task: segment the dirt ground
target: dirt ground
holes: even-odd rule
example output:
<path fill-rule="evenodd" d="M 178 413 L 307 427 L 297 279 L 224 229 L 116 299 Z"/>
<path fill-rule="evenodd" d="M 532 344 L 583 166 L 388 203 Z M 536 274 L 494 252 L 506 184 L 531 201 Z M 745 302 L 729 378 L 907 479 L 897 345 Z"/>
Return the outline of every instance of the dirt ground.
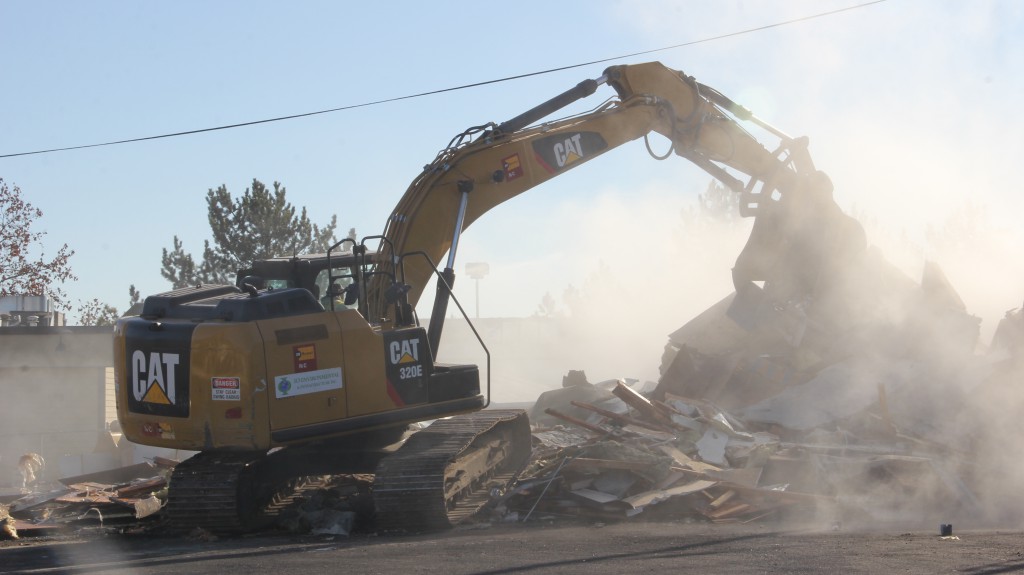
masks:
<path fill-rule="evenodd" d="M 1024 531 L 954 530 L 952 537 L 940 537 L 939 526 L 880 525 L 849 530 L 840 526 L 769 523 L 733 525 L 680 520 L 606 522 L 541 520 L 528 523 L 477 524 L 440 533 L 404 536 L 357 534 L 348 537 L 302 536 L 278 532 L 236 537 L 204 538 L 147 534 L 124 534 L 113 528 L 88 527 L 76 531 L 4 542 L 0 548 L 0 573 L 130 573 L 134 574 L 249 573 L 271 569 L 281 575 L 318 572 L 385 573 L 558 573 L 615 574 L 645 572 L 664 573 L 951 573 L 990 574 L 1024 571 Z"/>

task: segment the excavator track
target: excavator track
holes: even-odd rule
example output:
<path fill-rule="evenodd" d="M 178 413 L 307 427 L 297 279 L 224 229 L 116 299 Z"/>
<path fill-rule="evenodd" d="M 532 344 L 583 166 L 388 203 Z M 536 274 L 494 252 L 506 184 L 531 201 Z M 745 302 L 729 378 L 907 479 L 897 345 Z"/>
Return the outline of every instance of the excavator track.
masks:
<path fill-rule="evenodd" d="M 507 487 L 529 459 L 531 447 L 530 426 L 524 410 L 489 410 L 439 420 L 413 435 L 397 450 L 376 463 L 380 456 L 364 453 L 367 459 L 354 465 L 350 453 L 344 470 L 337 465 L 335 471 L 360 472 L 375 463 L 373 490 L 378 531 L 432 531 L 448 528 L 478 512 L 491 499 L 491 489 Z M 282 510 L 310 491 L 323 488 L 330 475 L 288 476 L 287 469 L 296 467 L 272 454 L 261 452 L 201 452 L 178 464 L 171 477 L 164 515 L 168 529 L 174 532 L 188 532 L 198 527 L 214 533 L 241 533 L 265 527 L 274 521 Z"/>
<path fill-rule="evenodd" d="M 527 462 L 531 452 L 530 425 L 524 410 L 486 410 L 475 413 L 438 420 L 410 437 L 400 449 L 382 460 L 376 471 L 373 486 L 377 530 L 381 532 L 396 531 L 420 532 L 447 529 L 475 514 L 490 500 L 492 489 L 506 487 Z"/>
<path fill-rule="evenodd" d="M 189 531 L 198 527 L 214 533 L 238 533 L 255 530 L 268 525 L 277 519 L 281 512 L 309 492 L 324 488 L 329 484 L 330 476 L 323 475 L 294 477 L 287 481 L 269 479 L 265 469 L 270 459 L 266 454 L 259 452 L 224 453 L 204 452 L 195 455 L 176 466 L 171 478 L 167 505 L 164 512 L 170 530 L 176 532 Z"/>
<path fill-rule="evenodd" d="M 164 511 L 168 526 L 173 531 L 186 531 L 199 527 L 212 532 L 238 532 L 251 529 L 260 525 L 260 487 L 258 469 L 265 458 L 265 454 L 249 452 L 201 452 L 176 465 L 170 480 L 167 505 Z"/>

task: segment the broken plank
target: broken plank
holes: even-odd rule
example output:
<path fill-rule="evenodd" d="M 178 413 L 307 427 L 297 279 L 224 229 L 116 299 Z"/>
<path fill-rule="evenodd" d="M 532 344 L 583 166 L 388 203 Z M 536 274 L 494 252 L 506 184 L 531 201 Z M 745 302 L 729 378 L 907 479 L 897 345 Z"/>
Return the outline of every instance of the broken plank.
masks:
<path fill-rule="evenodd" d="M 574 400 L 569 403 L 574 406 L 592 411 L 623 425 L 634 425 L 656 431 L 661 431 L 666 432 L 671 430 L 665 426 L 645 421 L 631 417 L 627 415 L 617 413 L 583 402 Z"/>
<path fill-rule="evenodd" d="M 737 492 L 735 490 L 729 489 L 708 504 L 712 508 L 716 509 L 720 507 L 736 496 Z"/>
<path fill-rule="evenodd" d="M 715 471 L 721 471 L 720 467 L 696 460 L 691 458 L 676 447 L 669 445 L 662 445 L 657 447 L 664 453 L 676 461 L 680 466 L 700 472 Z"/>
<path fill-rule="evenodd" d="M 759 481 L 763 470 L 760 466 L 752 468 L 746 468 L 724 469 L 717 471 L 710 471 L 706 472 L 708 476 L 728 483 L 746 487 L 757 487 Z"/>
<path fill-rule="evenodd" d="M 715 481 L 698 480 L 692 482 L 667 489 L 653 490 L 633 495 L 622 500 L 636 509 L 641 509 L 646 506 L 658 503 L 672 497 L 698 493 L 716 485 Z"/>
<path fill-rule="evenodd" d="M 671 425 L 671 420 L 655 408 L 653 404 L 645 397 L 620 381 L 612 391 L 613 394 L 638 411 L 644 417 L 653 422 Z"/>
<path fill-rule="evenodd" d="M 623 431 L 640 439 L 645 439 L 656 442 L 675 442 L 678 438 L 674 433 L 663 431 L 656 431 L 648 428 L 631 425 L 622 426 Z"/>
<path fill-rule="evenodd" d="M 835 502 L 835 496 L 806 493 L 758 487 L 753 488 L 739 485 L 731 484 L 729 488 L 737 490 L 746 500 L 754 500 L 758 502 L 768 501 L 782 503 L 810 503 Z"/>
<path fill-rule="evenodd" d="M 569 461 L 564 467 L 568 469 L 593 468 L 603 469 L 636 470 L 648 470 L 652 465 L 648 462 L 586 458 L 580 457 Z"/>
<path fill-rule="evenodd" d="M 131 485 L 117 489 L 117 496 L 123 498 L 133 498 L 159 490 L 163 488 L 167 485 L 167 480 L 163 477 L 158 476 L 132 483 Z"/>
<path fill-rule="evenodd" d="M 593 432 L 604 435 L 612 435 L 612 432 L 599 426 L 588 423 L 551 408 L 548 408 L 544 410 L 547 414 Z"/>
<path fill-rule="evenodd" d="M 754 507 L 746 503 L 739 502 L 732 504 L 705 514 L 705 515 L 713 520 L 720 520 L 732 517 L 755 509 Z"/>

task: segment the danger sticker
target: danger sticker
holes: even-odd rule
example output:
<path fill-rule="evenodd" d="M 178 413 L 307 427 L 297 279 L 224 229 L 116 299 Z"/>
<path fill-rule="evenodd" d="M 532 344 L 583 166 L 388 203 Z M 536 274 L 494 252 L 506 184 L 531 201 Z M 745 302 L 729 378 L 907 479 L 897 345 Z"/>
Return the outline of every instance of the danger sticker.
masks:
<path fill-rule="evenodd" d="M 234 377 L 215 377 L 211 379 L 212 399 L 215 401 L 240 401 L 240 378 Z"/>

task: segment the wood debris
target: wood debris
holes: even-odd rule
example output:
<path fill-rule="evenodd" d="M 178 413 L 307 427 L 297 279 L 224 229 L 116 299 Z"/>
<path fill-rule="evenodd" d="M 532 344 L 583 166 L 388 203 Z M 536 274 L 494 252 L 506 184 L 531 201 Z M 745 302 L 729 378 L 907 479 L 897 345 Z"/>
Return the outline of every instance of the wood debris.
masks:
<path fill-rule="evenodd" d="M 658 394 L 620 380 L 594 385 L 610 392 L 612 399 L 594 391 L 587 394 L 603 398 L 600 405 L 576 399 L 577 391 L 562 395 L 575 414 L 570 415 L 548 396 L 542 410 L 559 423 L 534 429 L 534 458 L 521 475 L 513 496 L 504 498 L 500 510 L 522 518 L 572 516 L 625 519 L 667 507 L 674 516 L 686 515 L 712 522 L 754 522 L 782 516 L 812 516 L 820 512 L 890 513 L 912 507 L 917 500 L 940 496 L 971 499 L 971 492 L 960 476 L 938 461 L 942 454 L 923 441 L 908 441 L 896 435 L 897 423 L 888 409 L 883 387 L 873 405 L 880 417 L 859 419 L 863 427 L 853 426 L 850 420 L 839 422 L 851 428 L 839 432 L 816 428 L 798 433 L 776 425 L 750 425 L 707 400 L 690 398 L 668 392 Z M 888 441 L 878 441 L 877 433 L 889 431 Z"/>
<path fill-rule="evenodd" d="M 10 517 L 16 521 L 17 529 L 23 533 L 40 534 L 84 524 L 108 525 L 112 523 L 134 522 L 159 515 L 166 495 L 167 475 L 175 462 L 164 460 L 159 463 L 144 463 L 88 475 L 61 479 L 62 487 L 48 491 L 28 494 L 12 502 L 9 507 Z M 112 478 L 114 482 L 102 482 Z"/>

